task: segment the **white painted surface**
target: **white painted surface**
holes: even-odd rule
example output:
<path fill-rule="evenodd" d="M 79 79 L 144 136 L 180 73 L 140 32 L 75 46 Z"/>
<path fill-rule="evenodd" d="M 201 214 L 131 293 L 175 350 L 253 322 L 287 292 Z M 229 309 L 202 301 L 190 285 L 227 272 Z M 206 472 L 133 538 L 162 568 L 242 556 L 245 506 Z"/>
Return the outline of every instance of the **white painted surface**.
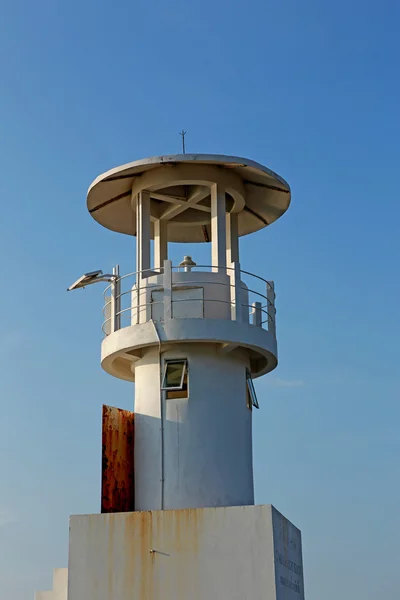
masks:
<path fill-rule="evenodd" d="M 210 225 L 209 199 L 211 186 L 215 184 L 222 185 L 233 200 L 232 211 L 238 213 L 238 231 L 240 236 L 256 231 L 275 221 L 286 211 L 290 203 L 290 187 L 282 178 L 267 168 L 246 158 L 218 155 L 186 154 L 153 157 L 125 164 L 100 175 L 92 184 L 88 192 L 87 205 L 92 217 L 102 225 L 114 231 L 136 235 L 136 221 L 132 218 L 131 193 L 136 194 L 144 190 L 149 190 L 153 203 L 151 214 L 153 221 L 162 218 L 168 219 L 168 241 L 185 242 L 206 242 L 202 225 Z M 190 186 L 189 197 L 185 192 L 182 186 Z M 198 194 L 203 195 L 203 201 L 199 203 Z M 107 202 L 117 197 L 120 199 L 111 203 Z M 245 206 L 251 211 L 244 210 Z M 258 218 L 253 215 L 256 211 Z"/>
<path fill-rule="evenodd" d="M 211 186 L 211 244 L 212 264 L 215 268 L 216 272 L 218 273 L 220 269 L 226 266 L 227 245 L 226 234 L 226 196 L 224 186 L 216 183 Z"/>
<path fill-rule="evenodd" d="M 140 273 L 143 277 L 145 271 L 150 268 L 150 194 L 146 191 L 142 191 L 137 195 L 135 204 L 136 214 L 136 272 Z"/>
<path fill-rule="evenodd" d="M 137 510 L 142 510 L 145 505 L 148 510 L 156 510 L 161 508 L 162 502 L 162 488 L 161 484 L 162 476 L 161 413 L 161 386 L 159 354 L 157 347 L 147 350 L 145 357 L 137 362 L 138 368 L 136 372 L 135 399 L 135 492 L 136 496 L 135 503 Z"/>
<path fill-rule="evenodd" d="M 104 313 L 103 311 L 104 317 L 104 322 L 103 331 L 106 336 L 111 334 L 111 320 L 113 317 L 112 313 L 111 300 L 111 295 L 108 294 L 105 298 Z"/>
<path fill-rule="evenodd" d="M 36 592 L 35 596 L 35 600 L 67 600 L 68 596 L 68 568 L 57 568 L 53 570 L 53 587 L 51 591 L 44 591 Z"/>
<path fill-rule="evenodd" d="M 69 600 L 304 600 L 301 547 L 301 532 L 271 506 L 252 506 L 209 509 L 75 516 L 70 521 L 69 574 Z M 294 573 L 294 564 L 299 574 Z"/>
<path fill-rule="evenodd" d="M 189 399 L 165 400 L 165 394 L 160 391 L 160 370 L 158 349 L 151 349 L 136 363 L 135 420 L 135 505 L 137 510 L 146 510 L 158 508 L 191 508 L 209 506 L 229 506 L 254 504 L 252 454 L 252 413 L 246 406 L 246 369 L 248 363 L 245 355 L 236 351 L 226 354 L 218 352 L 215 346 L 210 344 L 181 344 L 162 352 L 162 360 L 188 358 Z"/>
<path fill-rule="evenodd" d="M 199 287 L 197 288 L 183 288 L 172 290 L 172 318 L 199 318 L 204 318 L 204 288 Z"/>
<path fill-rule="evenodd" d="M 172 290 L 172 318 L 204 318 L 204 289 L 200 287 L 198 288 L 185 288 L 174 290 Z M 153 291 L 151 295 L 152 300 L 151 311 L 151 316 L 154 321 L 159 321 L 164 320 L 164 291 Z"/>
<path fill-rule="evenodd" d="M 203 288 L 204 304 L 203 317 L 214 319 L 231 319 L 231 308 L 230 278 L 225 272 L 216 273 L 196 271 L 186 272 L 172 272 L 172 284 L 173 288 L 172 303 L 172 313 L 170 318 L 180 318 L 181 307 L 178 306 L 179 302 L 174 305 L 174 299 L 179 299 L 178 291 L 187 288 Z M 139 322 L 144 323 L 150 319 L 155 309 L 156 320 L 166 320 L 163 314 L 164 308 L 164 299 L 168 286 L 163 275 L 155 275 L 141 280 L 139 299 L 140 306 L 139 313 Z M 135 284 L 132 289 L 131 301 L 132 305 L 132 324 L 137 323 L 137 289 Z M 239 304 L 248 304 L 245 286 L 241 282 L 239 290 L 238 300 Z M 157 302 L 158 307 L 150 305 Z M 244 309 L 244 315 L 249 310 Z"/>
<path fill-rule="evenodd" d="M 167 222 L 157 219 L 154 223 L 154 265 L 155 269 L 160 269 L 163 267 L 164 261 L 168 259 L 167 227 Z"/>
<path fill-rule="evenodd" d="M 101 354 L 101 363 L 104 370 L 113 376 L 130 381 L 135 381 L 134 371 L 135 365 L 126 358 L 126 352 L 141 352 L 149 347 L 154 346 L 158 347 L 160 338 L 162 344 L 179 344 L 187 342 L 193 343 L 210 343 L 219 348 L 228 343 L 234 347 L 240 347 L 245 351 L 252 350 L 250 358 L 250 369 L 253 377 L 258 377 L 273 370 L 277 365 L 277 341 L 275 336 L 265 329 L 244 323 L 235 322 L 225 319 L 171 319 L 166 322 L 157 322 L 158 336 L 153 321 L 124 328 L 105 338 L 102 343 Z"/>

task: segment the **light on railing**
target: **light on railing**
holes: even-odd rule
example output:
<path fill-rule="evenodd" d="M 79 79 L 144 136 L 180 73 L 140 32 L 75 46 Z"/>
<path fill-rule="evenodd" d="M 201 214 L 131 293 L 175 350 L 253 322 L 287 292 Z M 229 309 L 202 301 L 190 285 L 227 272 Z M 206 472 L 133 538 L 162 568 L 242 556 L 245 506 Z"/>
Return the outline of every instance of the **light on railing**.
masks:
<path fill-rule="evenodd" d="M 70 291 L 81 288 L 84 288 L 89 285 L 100 282 L 109 282 L 113 281 L 116 277 L 116 275 L 107 274 L 103 274 L 102 270 L 96 270 L 98 271 L 89 272 L 83 275 L 68 288 L 67 287 L 67 291 Z"/>

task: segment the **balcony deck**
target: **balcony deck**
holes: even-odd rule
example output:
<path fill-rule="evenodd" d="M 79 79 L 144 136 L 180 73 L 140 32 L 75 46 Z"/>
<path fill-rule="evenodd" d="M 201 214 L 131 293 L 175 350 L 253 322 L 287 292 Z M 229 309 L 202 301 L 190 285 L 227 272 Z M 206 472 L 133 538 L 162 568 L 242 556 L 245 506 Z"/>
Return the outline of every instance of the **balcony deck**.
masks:
<path fill-rule="evenodd" d="M 134 380 L 134 364 L 142 355 L 144 349 L 154 345 L 193 342 L 217 343 L 224 352 L 240 349 L 248 351 L 253 378 L 273 370 L 277 364 L 275 317 L 275 296 L 274 283 L 241 269 L 237 262 L 231 267 L 218 270 L 214 267 L 200 265 L 187 271 L 172 266 L 171 261 L 166 261 L 161 269 L 119 276 L 105 289 L 105 298 L 103 331 L 105 335 L 102 346 L 102 366 L 108 373 L 123 379 Z"/>

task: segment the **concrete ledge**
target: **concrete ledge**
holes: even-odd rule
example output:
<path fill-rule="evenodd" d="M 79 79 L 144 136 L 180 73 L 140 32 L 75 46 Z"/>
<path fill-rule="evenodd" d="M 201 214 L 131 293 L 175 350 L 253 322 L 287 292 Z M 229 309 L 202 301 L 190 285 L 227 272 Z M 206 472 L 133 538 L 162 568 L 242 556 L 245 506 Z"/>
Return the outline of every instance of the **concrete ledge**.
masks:
<path fill-rule="evenodd" d="M 237 348 L 249 351 L 252 374 L 254 378 L 266 374 L 277 367 L 277 346 L 276 337 L 263 328 L 243 323 L 221 319 L 172 319 L 166 322 L 159 321 L 155 322 L 151 321 L 123 328 L 108 336 L 102 341 L 101 358 L 101 363 L 104 370 L 115 377 L 134 382 L 134 362 L 141 356 L 140 351 L 145 348 L 162 344 L 201 342 L 220 344 L 223 350 Z"/>
<path fill-rule="evenodd" d="M 50 591 L 44 591 L 36 592 L 35 596 L 35 600 L 67 600 L 68 596 L 68 568 L 54 568 L 53 571 L 53 589 Z"/>

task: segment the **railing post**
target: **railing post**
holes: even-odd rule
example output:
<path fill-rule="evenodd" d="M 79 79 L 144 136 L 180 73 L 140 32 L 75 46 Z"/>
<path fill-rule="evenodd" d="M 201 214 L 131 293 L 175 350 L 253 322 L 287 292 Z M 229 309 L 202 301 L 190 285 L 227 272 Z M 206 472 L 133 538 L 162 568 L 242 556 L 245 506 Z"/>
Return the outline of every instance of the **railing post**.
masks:
<path fill-rule="evenodd" d="M 164 260 L 163 284 L 164 292 L 164 321 L 166 322 L 172 319 L 172 262 L 169 260 Z"/>
<path fill-rule="evenodd" d="M 111 295 L 110 295 L 105 296 L 104 319 L 105 317 L 104 326 L 104 332 L 105 336 L 106 336 L 110 335 L 111 331 L 112 322 L 112 318 L 111 307 L 112 309 L 111 300 Z"/>
<path fill-rule="evenodd" d="M 267 301 L 268 323 L 268 331 L 272 333 L 276 337 L 276 321 L 275 314 L 276 316 L 275 302 L 274 281 L 267 281 Z"/>
<path fill-rule="evenodd" d="M 261 302 L 253 302 L 252 305 L 252 325 L 259 327 L 263 326 L 262 325 L 262 306 Z"/>
<path fill-rule="evenodd" d="M 242 322 L 242 312 L 243 314 L 241 299 L 241 288 L 240 265 L 239 261 L 232 263 L 232 269 L 229 270 L 230 278 L 230 288 L 231 310 L 231 317 L 233 321 Z"/>
<path fill-rule="evenodd" d="M 115 331 L 119 329 L 119 314 L 118 314 L 120 310 L 119 306 L 120 302 L 119 281 L 119 265 L 113 267 L 113 276 L 115 276 L 111 282 L 110 291 L 110 333 L 114 333 Z"/>
<path fill-rule="evenodd" d="M 136 290 L 136 303 L 135 301 L 136 307 L 136 324 L 139 324 L 140 320 L 140 303 L 141 285 L 141 281 L 142 273 L 137 271 L 136 276 L 136 281 L 135 286 Z M 134 314 L 131 316 L 134 317 Z"/>
<path fill-rule="evenodd" d="M 112 294 L 114 297 L 114 331 L 120 330 L 121 326 L 121 313 L 120 315 L 121 307 L 121 289 L 120 272 L 119 265 L 116 265 L 113 269 L 113 275 L 116 277 L 112 283 Z"/>

